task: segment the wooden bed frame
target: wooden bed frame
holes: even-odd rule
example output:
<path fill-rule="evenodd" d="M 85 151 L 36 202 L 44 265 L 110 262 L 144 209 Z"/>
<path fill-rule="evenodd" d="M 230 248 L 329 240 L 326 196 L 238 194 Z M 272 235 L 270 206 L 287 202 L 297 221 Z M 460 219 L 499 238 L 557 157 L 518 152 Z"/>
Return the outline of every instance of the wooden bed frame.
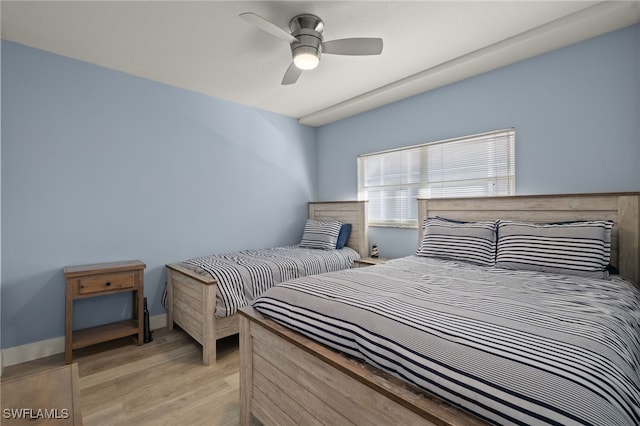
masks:
<path fill-rule="evenodd" d="M 216 302 L 217 281 L 213 278 L 201 275 L 186 268 L 177 263 L 166 264 L 167 278 L 167 320 L 170 331 L 176 324 L 203 346 L 203 363 L 207 365 L 216 364 L 216 340 L 239 333 L 239 322 L 237 314 L 222 318 L 216 318 L 214 314 Z M 345 202 L 309 202 L 309 218 L 321 221 L 340 220 L 344 223 L 352 223 L 352 232 L 346 245 L 354 249 L 362 256 L 367 256 L 368 250 L 368 234 L 366 201 L 347 201 Z"/>
<path fill-rule="evenodd" d="M 240 425 L 250 425 L 253 417 L 265 425 L 332 424 L 400 424 L 475 425 L 483 423 L 469 414 L 446 404 L 375 369 L 354 361 L 266 318 L 251 308 L 242 308 L 240 323 Z M 640 193 L 616 193 L 612 194 L 591 194 L 419 200 L 419 218 L 438 215 L 449 218 L 464 220 L 482 220 L 505 219 L 540 222 L 595 219 L 613 219 L 615 223 L 612 234 L 612 264 L 618 268 L 622 276 L 640 284 Z"/>

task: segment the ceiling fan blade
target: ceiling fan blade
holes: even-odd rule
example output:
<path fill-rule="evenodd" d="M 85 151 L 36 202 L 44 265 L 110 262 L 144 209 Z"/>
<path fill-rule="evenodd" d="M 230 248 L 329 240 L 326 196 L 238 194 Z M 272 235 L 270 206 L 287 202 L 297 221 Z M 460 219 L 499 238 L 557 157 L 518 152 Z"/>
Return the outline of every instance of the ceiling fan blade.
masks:
<path fill-rule="evenodd" d="M 379 38 L 347 38 L 328 41 L 322 44 L 322 52 L 327 54 L 350 55 L 380 55 L 383 49 L 383 40 Z"/>
<path fill-rule="evenodd" d="M 302 73 L 302 70 L 297 67 L 296 67 L 294 63 L 291 63 L 291 64 L 286 71 L 283 77 L 282 83 L 280 84 L 285 85 L 290 85 L 296 83 L 296 82 Z"/>
<path fill-rule="evenodd" d="M 239 15 L 239 17 L 252 24 L 256 26 L 262 30 L 274 36 L 284 40 L 290 43 L 298 40 L 288 32 L 267 20 L 255 14 L 250 12 L 246 12 Z"/>

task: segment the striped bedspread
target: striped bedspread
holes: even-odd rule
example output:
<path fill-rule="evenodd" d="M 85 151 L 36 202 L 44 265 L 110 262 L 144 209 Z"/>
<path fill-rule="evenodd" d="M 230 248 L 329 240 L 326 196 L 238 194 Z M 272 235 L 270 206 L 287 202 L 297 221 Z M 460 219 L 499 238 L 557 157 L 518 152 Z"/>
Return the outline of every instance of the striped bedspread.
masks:
<path fill-rule="evenodd" d="M 547 424 L 640 425 L 640 291 L 631 283 L 618 278 L 606 280 L 527 271 L 513 271 L 413 256 L 379 265 L 298 279 L 273 287 L 253 302 L 255 308 L 276 321 L 331 347 L 363 360 L 491 423 L 500 424 Z"/>
<path fill-rule="evenodd" d="M 329 250 L 311 249 L 294 246 L 285 246 L 273 248 L 241 251 L 194 258 L 181 262 L 182 265 L 201 274 L 209 276 L 218 281 L 218 289 L 215 316 L 222 317 L 233 315 L 240 307 L 247 306 L 252 300 L 277 283 L 295 278 L 316 274 L 341 270 L 353 267 L 355 259 L 360 259 L 359 253 L 348 247 L 337 250 Z"/>

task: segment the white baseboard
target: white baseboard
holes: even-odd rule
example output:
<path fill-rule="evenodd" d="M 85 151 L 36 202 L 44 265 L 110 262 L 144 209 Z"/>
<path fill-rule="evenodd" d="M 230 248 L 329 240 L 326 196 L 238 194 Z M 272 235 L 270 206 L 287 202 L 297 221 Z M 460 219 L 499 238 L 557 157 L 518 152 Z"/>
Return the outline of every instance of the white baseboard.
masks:
<path fill-rule="evenodd" d="M 150 329 L 153 330 L 163 328 L 167 326 L 167 314 L 160 314 L 162 315 L 157 315 L 149 317 Z"/>
<path fill-rule="evenodd" d="M 2 350 L 3 354 L 3 366 L 9 366 L 37 359 L 64 352 L 65 348 L 65 338 L 64 336 L 45 340 L 23 345 L 5 349 Z"/>
<path fill-rule="evenodd" d="M 14 347 L 0 350 L 0 370 L 5 366 L 9 366 L 26 362 L 64 352 L 65 348 L 65 338 L 63 336 Z M 167 314 L 163 314 L 150 317 L 149 321 L 151 330 L 165 327 L 167 324 Z"/>

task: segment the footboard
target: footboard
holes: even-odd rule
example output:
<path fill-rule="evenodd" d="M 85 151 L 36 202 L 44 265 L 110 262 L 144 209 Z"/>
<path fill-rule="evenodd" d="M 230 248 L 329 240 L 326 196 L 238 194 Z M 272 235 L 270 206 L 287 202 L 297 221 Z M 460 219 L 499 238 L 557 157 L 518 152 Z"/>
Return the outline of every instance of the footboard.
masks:
<path fill-rule="evenodd" d="M 216 363 L 216 340 L 228 336 L 238 333 L 238 315 L 224 318 L 216 318 L 214 314 L 216 303 L 217 280 L 197 274 L 177 264 L 167 264 L 166 268 L 167 274 L 167 320 L 169 329 L 173 328 L 174 323 L 178 325 L 193 338 L 203 346 L 203 363 L 208 366 Z"/>
<path fill-rule="evenodd" d="M 240 310 L 240 425 L 251 425 L 253 415 L 264 425 L 339 424 L 479 425 L 484 423 L 469 415 L 413 390 L 394 378 L 380 374 L 375 370 L 353 361 L 267 319 L 248 306 Z"/>

